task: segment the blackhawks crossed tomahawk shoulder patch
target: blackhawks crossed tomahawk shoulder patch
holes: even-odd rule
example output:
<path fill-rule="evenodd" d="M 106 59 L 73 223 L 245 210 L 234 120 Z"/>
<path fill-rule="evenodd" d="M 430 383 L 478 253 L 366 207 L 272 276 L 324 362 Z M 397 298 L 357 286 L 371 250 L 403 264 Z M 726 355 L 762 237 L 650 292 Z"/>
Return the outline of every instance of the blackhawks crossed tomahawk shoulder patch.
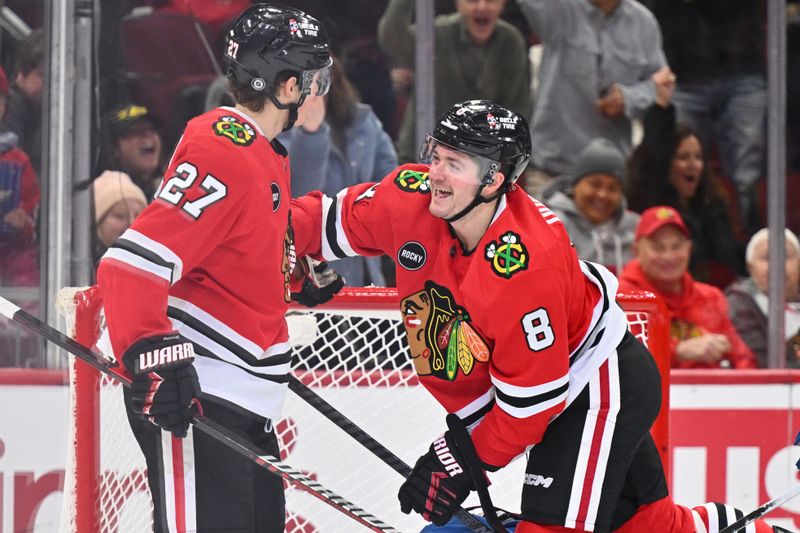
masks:
<path fill-rule="evenodd" d="M 527 269 L 529 262 L 529 255 L 525 245 L 521 242 L 520 237 L 511 231 L 508 231 L 502 234 L 498 242 L 492 241 L 486 246 L 484 256 L 490 263 L 492 271 L 496 274 L 504 278 L 509 279 L 518 272 Z"/>
<path fill-rule="evenodd" d="M 422 194 L 426 194 L 430 193 L 430 188 L 428 178 L 428 172 L 423 172 L 404 169 L 399 172 L 394 181 L 398 188 L 405 192 L 417 192 Z"/>
<path fill-rule="evenodd" d="M 248 146 L 256 139 L 256 133 L 253 127 L 248 123 L 234 116 L 226 115 L 220 118 L 213 126 L 213 130 L 216 135 L 228 138 L 236 145 L 241 146 Z"/>

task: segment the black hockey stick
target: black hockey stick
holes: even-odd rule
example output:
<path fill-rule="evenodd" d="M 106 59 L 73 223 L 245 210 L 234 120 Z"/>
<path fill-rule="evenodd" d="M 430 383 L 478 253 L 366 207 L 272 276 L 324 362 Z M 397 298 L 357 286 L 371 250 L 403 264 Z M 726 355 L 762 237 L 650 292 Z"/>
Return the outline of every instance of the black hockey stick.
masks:
<path fill-rule="evenodd" d="M 397 530 L 387 525 L 377 518 L 272 456 L 265 454 L 226 428 L 203 416 L 195 416 L 192 421 L 194 427 L 212 437 L 263 468 L 289 482 L 365 526 L 372 531 L 379 532 L 399 533 Z M 64 349 L 115 380 L 124 386 L 130 386 L 130 380 L 118 369 L 119 365 L 100 357 L 88 348 L 41 321 L 4 298 L 0 296 L 0 314 Z"/>
<path fill-rule="evenodd" d="M 302 399 L 357 441 L 385 463 L 405 478 L 409 476 L 412 470 L 410 466 L 379 442 L 294 376 L 290 375 L 288 384 L 290 389 Z M 465 510 L 459 507 L 453 515 L 475 533 L 495 533 L 495 530 L 486 526 Z"/>
<path fill-rule="evenodd" d="M 760 518 L 780 506 L 792 499 L 800 495 L 800 485 L 796 485 L 775 498 L 767 502 L 753 511 L 726 527 L 719 531 L 719 533 L 735 533 L 741 531 L 749 524 L 755 520 Z"/>

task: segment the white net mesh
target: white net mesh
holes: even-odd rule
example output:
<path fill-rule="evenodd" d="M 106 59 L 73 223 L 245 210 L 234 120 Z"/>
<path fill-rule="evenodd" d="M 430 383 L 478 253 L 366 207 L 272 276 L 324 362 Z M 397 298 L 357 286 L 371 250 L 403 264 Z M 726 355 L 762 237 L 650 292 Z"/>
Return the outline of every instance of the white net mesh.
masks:
<path fill-rule="evenodd" d="M 361 428 L 410 465 L 425 451 L 430 441 L 444 431 L 444 411 L 417 383 L 407 350 L 399 311 L 386 311 L 355 303 L 356 309 L 315 312 L 291 312 L 288 316 L 291 340 L 295 348 L 294 370 L 297 377 Z M 293 393 L 288 393 L 284 410 L 285 415 L 276 425 L 284 461 L 401 531 L 419 531 L 425 524 L 419 517 L 401 514 L 396 498 L 402 477 Z M 128 426 L 119 385 L 103 380 L 99 386 L 99 437 L 100 481 L 97 501 L 99 532 L 143 532 L 151 530 L 151 508 L 143 459 Z M 361 526 L 304 492 L 287 487 L 287 533 L 303 533 L 362 530 Z M 492 476 L 492 496 L 496 506 L 512 511 L 518 510 L 525 461 L 519 460 Z M 647 344 L 648 312 L 628 312 L 632 332 Z M 96 316 L 78 316 L 78 320 L 97 320 Z M 464 505 L 478 505 L 475 497 Z M 87 440 L 88 436 L 79 434 L 76 439 Z M 67 495 L 74 506 L 75 495 Z M 86 414 L 75 411 L 76 419 Z"/>

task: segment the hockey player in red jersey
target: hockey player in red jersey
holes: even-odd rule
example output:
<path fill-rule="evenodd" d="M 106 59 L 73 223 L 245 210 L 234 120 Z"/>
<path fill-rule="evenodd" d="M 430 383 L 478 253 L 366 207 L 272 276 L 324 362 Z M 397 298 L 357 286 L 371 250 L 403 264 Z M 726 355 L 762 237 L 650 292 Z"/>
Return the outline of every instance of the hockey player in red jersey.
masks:
<path fill-rule="evenodd" d="M 522 496 L 520 533 L 551 531 L 715 532 L 723 520 L 705 520 L 706 530 L 699 527 L 691 510 L 675 505 L 669 496 L 659 456 L 649 430 L 660 408 L 660 377 L 652 356 L 627 330 L 626 316 L 615 301 L 617 279 L 601 266 L 578 260 L 562 223 L 549 209 L 514 184 L 528 162 L 531 148 L 528 125 L 523 117 L 488 101 L 469 101 L 454 106 L 442 116 L 420 151 L 421 164 L 402 165 L 379 183 L 355 185 L 330 198 L 316 191 L 292 202 L 299 254 L 318 254 L 327 260 L 356 255 L 389 254 L 397 263 L 397 285 L 412 358 L 420 381 L 449 413 L 455 413 L 471 431 L 471 440 L 480 462 L 473 477 L 460 439 L 449 430 L 419 460 L 398 494 L 403 512 L 415 511 L 434 524 L 446 524 L 456 507 L 486 479 L 482 471 L 502 468 L 516 457 L 529 451 Z"/>
<path fill-rule="evenodd" d="M 111 348 L 132 377 L 132 391 L 125 396 L 129 420 L 147 461 L 156 531 L 284 531 L 283 482 L 202 433 L 192 431 L 189 420 L 200 397 L 205 415 L 219 422 L 273 456 L 280 456 L 272 422 L 280 415 L 291 359 L 285 314 L 291 298 L 290 279 L 296 260 L 290 211 L 290 171 L 286 151 L 276 139 L 277 134 L 291 126 L 306 95 L 327 93 L 331 62 L 325 30 L 315 18 L 293 8 L 257 3 L 243 12 L 233 24 L 226 41 L 225 65 L 235 106 L 215 109 L 189 121 L 154 200 L 101 259 L 97 277 L 104 303 Z M 341 277 L 313 297 L 323 300 L 342 287 Z"/>

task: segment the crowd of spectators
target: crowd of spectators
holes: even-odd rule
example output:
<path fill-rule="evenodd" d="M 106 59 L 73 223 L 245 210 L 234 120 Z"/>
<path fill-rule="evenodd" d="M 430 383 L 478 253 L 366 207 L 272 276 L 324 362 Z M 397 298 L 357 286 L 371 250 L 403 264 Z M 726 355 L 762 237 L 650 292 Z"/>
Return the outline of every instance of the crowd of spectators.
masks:
<path fill-rule="evenodd" d="M 661 0 L 436 0 L 434 29 L 435 115 L 459 101 L 479 98 L 493 100 L 530 118 L 533 146 L 531 163 L 518 184 L 553 210 L 563 222 L 580 258 L 603 264 L 620 277 L 623 288 L 650 290 L 665 299 L 672 314 L 673 363 L 679 367 L 766 367 L 766 231 L 757 193 L 765 177 L 765 0 L 676 2 Z M 336 55 L 333 86 L 327 97 L 309 97 L 294 127 L 279 136 L 291 155 L 293 195 L 318 189 L 332 195 L 345 186 L 377 180 L 399 163 L 416 161 L 414 92 L 415 0 L 351 0 L 341 3 L 310 0 L 283 0 L 320 18 L 330 30 Z M 101 41 L 98 150 L 91 178 L 94 218 L 92 253 L 96 258 L 154 197 L 169 153 L 180 136 L 182 124 L 167 112 L 198 114 L 227 100 L 212 59 L 203 75 L 181 76 L 167 70 L 151 78 L 126 71 L 123 39 L 131 39 L 125 24 L 139 16 L 184 17 L 192 22 L 183 40 L 197 51 L 209 46 L 209 57 L 214 57 L 229 23 L 251 0 L 117 0 L 105 10 Z M 3 58 L 11 75 L 0 82 L 0 287 L 39 285 L 39 199 L 41 195 L 43 36 L 37 29 L 18 47 L 14 58 Z M 788 365 L 800 366 L 800 250 L 793 232 L 787 230 L 786 327 Z M 350 285 L 391 285 L 394 277 L 387 260 L 357 258 L 335 264 Z M 153 80 L 170 84 L 170 91 L 136 91 Z"/>

